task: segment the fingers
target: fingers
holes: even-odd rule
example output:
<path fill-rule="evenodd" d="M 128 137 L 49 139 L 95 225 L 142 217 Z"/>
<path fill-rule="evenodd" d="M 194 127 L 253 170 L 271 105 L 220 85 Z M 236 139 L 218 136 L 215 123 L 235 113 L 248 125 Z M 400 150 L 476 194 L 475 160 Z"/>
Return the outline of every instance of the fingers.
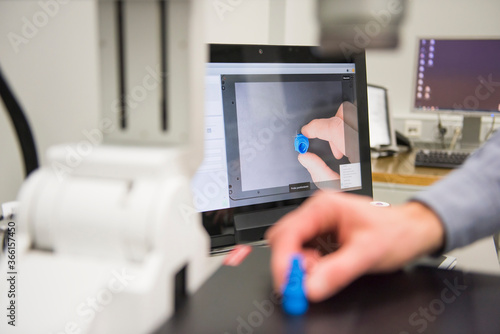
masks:
<path fill-rule="evenodd" d="M 334 117 L 326 119 L 317 119 L 313 120 L 306 125 L 302 127 L 301 132 L 303 135 L 311 139 L 316 138 L 327 141 L 329 142 L 333 153 L 336 159 L 341 159 L 345 154 L 344 124 L 342 118 L 338 117 Z M 341 110 L 338 111 L 342 114 Z"/>
<path fill-rule="evenodd" d="M 370 198 L 331 191 L 322 191 L 307 201 L 298 209 L 287 215 L 268 231 L 266 236 L 272 248 L 271 265 L 275 286 L 280 292 L 289 269 L 292 256 L 298 253 L 304 255 L 306 272 L 305 281 L 306 294 L 311 301 L 321 301 L 331 296 L 365 273 L 385 272 L 395 270 L 414 258 L 433 252 L 442 247 L 445 237 L 444 228 L 437 215 L 427 207 L 417 202 L 412 202 L 396 208 L 378 208 L 370 205 Z M 314 243 L 329 247 L 331 242 L 337 250 L 319 258 L 319 250 L 305 247 Z M 332 236 L 331 240 L 320 244 L 319 236 Z"/>
<path fill-rule="evenodd" d="M 321 254 L 318 249 L 310 248 L 306 248 L 302 250 L 303 260 L 303 266 L 305 271 L 307 272 L 311 270 L 312 270 L 321 258 Z"/>
<path fill-rule="evenodd" d="M 344 120 L 344 104 L 348 103 L 350 102 L 343 102 L 339 107 L 335 116 L 336 117 L 340 118 L 340 119 Z"/>
<path fill-rule="evenodd" d="M 371 265 L 371 261 L 369 257 L 364 256 L 362 249 L 355 244 L 347 244 L 337 251 L 323 257 L 316 264 L 308 273 L 306 277 L 305 286 L 308 299 L 316 302 L 326 299 L 339 291 L 368 270 Z"/>
<path fill-rule="evenodd" d="M 307 169 L 311 176 L 313 181 L 316 183 L 318 182 L 336 180 L 340 178 L 340 177 L 337 173 L 330 169 L 323 160 L 313 153 L 308 152 L 304 154 L 299 154 L 298 159 L 301 164 Z"/>
<path fill-rule="evenodd" d="M 345 154 L 345 149 L 344 147 L 340 147 L 340 148 L 336 145 L 334 143 L 330 142 L 330 147 L 334 156 L 337 160 L 340 160 Z"/>
<path fill-rule="evenodd" d="M 434 252 L 443 245 L 444 229 L 437 215 L 431 210 L 419 203 L 410 203 L 398 208 L 378 208 L 368 205 L 364 208 L 352 201 L 337 204 L 336 210 L 345 209 L 349 219 L 339 223 L 339 232 L 337 236 L 342 246 L 336 251 L 325 256 L 318 260 L 315 265 L 309 268 L 305 284 L 307 296 L 312 301 L 321 301 L 333 295 L 356 279 L 366 273 L 374 273 L 392 271 L 399 268 L 412 259 Z M 365 211 L 362 220 L 350 220 L 354 211 Z M 342 232 L 342 228 L 348 225 L 357 227 Z"/>
<path fill-rule="evenodd" d="M 345 124 L 352 128 L 353 130 L 358 131 L 357 111 L 357 107 L 353 104 L 350 102 L 346 101 L 344 102 L 343 102 L 336 116 L 341 118 L 343 119 Z M 339 116 L 339 111 L 342 111 L 341 116 Z"/>
<path fill-rule="evenodd" d="M 374 264 L 377 254 L 368 246 L 373 239 L 373 235 L 368 233 L 355 233 L 356 237 L 352 234 L 353 222 L 346 223 L 354 212 L 361 212 L 369 206 L 370 199 L 352 195 L 338 193 L 331 191 L 322 191 L 305 202 L 300 208 L 285 216 L 274 226 L 269 230 L 266 236 L 272 248 L 271 265 L 275 288 L 280 291 L 287 276 L 290 264 L 290 260 L 294 254 L 302 254 L 306 260 L 306 294 L 313 301 L 322 300 L 337 292 L 369 269 Z M 342 243 L 341 247 L 336 251 L 320 258 L 320 251 L 307 249 L 304 245 L 317 239 L 319 235 L 335 235 L 336 240 L 330 240 Z"/>
<path fill-rule="evenodd" d="M 330 118 L 314 119 L 306 125 L 302 127 L 301 132 L 304 135 L 309 138 L 316 138 L 327 141 L 331 141 L 333 138 L 333 131 L 334 131 L 343 126 L 343 121 L 339 118 L 334 117 Z"/>
<path fill-rule="evenodd" d="M 273 246 L 273 251 L 271 257 L 271 273 L 272 271 L 274 290 L 281 292 L 286 280 L 287 275 L 290 269 L 290 261 L 293 255 L 297 254 L 301 254 L 306 257 L 303 253 L 301 247 L 297 244 L 293 244 L 289 243 L 285 244 L 281 242 L 277 242 L 275 248 Z"/>
<path fill-rule="evenodd" d="M 273 250 L 271 258 L 271 268 L 273 275 L 275 288 L 279 290 L 282 286 L 290 266 L 290 260 L 293 255 L 299 253 L 305 256 L 306 252 L 303 247 L 306 242 L 311 240 L 316 236 L 335 229 L 335 225 L 327 223 L 335 220 L 331 217 L 337 212 L 333 207 L 329 192 L 325 191 L 312 198 L 307 201 L 299 208 L 285 216 L 266 233 L 266 238 L 269 242 Z M 307 258 L 313 260 L 311 256 Z"/>

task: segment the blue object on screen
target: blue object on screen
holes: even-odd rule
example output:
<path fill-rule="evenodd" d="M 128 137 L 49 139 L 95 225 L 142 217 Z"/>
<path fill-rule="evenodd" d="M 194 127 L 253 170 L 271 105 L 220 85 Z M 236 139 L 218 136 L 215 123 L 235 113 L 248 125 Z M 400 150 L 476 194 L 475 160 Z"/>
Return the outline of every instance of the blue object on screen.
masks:
<path fill-rule="evenodd" d="M 302 315 L 307 311 L 308 307 L 308 303 L 307 298 L 305 294 L 304 287 L 304 272 L 302 264 L 302 257 L 299 255 L 295 255 L 292 259 L 291 264 L 291 268 L 290 273 L 283 292 L 283 299 L 282 306 L 285 312 L 290 315 Z"/>
<path fill-rule="evenodd" d="M 307 152 L 309 145 L 309 141 L 307 137 L 302 134 L 298 134 L 295 138 L 294 143 L 295 151 L 300 152 L 298 153 L 303 154 Z"/>

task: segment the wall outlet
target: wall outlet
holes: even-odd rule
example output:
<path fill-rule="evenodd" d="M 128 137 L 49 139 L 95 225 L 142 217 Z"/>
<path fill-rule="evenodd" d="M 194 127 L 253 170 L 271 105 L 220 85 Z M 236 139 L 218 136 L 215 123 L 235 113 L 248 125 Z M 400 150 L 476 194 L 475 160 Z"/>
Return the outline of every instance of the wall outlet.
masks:
<path fill-rule="evenodd" d="M 405 123 L 405 134 L 407 137 L 416 138 L 420 138 L 422 134 L 422 121 L 416 120 L 406 120 Z"/>

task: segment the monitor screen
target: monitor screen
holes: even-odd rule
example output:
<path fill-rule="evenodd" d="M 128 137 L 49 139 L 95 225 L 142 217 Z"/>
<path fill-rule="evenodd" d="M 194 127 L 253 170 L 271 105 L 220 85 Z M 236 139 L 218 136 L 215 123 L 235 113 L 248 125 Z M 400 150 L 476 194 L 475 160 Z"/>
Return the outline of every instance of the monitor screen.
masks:
<path fill-rule="evenodd" d="M 418 46 L 414 98 L 414 110 L 428 112 L 452 112 L 466 114 L 488 115 L 494 112 L 500 112 L 500 40 L 488 39 L 420 39 Z"/>
<path fill-rule="evenodd" d="M 203 223 L 211 235 L 227 235 L 230 244 L 237 215 L 286 208 L 285 212 L 294 208 L 319 189 L 326 188 L 372 195 L 366 99 L 366 81 L 363 55 L 347 59 L 324 59 L 317 56 L 315 48 L 307 47 L 236 45 L 211 45 L 210 62 L 206 64 L 205 90 L 205 154 L 203 162 L 193 179 L 192 185 L 195 208 L 203 214 Z"/>

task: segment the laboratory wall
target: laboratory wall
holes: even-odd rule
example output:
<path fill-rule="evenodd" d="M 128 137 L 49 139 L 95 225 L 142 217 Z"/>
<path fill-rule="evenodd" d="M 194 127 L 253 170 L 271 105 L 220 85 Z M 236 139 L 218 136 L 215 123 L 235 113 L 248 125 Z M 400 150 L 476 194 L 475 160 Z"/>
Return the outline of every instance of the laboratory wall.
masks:
<path fill-rule="evenodd" d="M 397 119 L 416 118 L 426 118 L 425 116 L 411 112 L 410 103 L 415 63 L 417 39 L 421 37 L 451 38 L 482 37 L 500 38 L 500 21 L 497 16 L 500 11 L 500 0 L 422 0 L 414 1 L 407 0 L 407 14 L 401 27 L 399 48 L 392 50 L 378 50 L 368 49 L 367 54 L 367 70 L 368 82 L 389 88 L 391 112 Z M 236 1 L 220 0 L 212 1 L 209 7 L 207 31 L 207 41 L 213 43 L 261 43 L 307 45 L 316 45 L 318 40 L 318 29 L 316 19 L 316 0 L 244 0 Z M 228 4 L 220 8 L 216 5 Z M 234 6 L 228 5 L 234 2 Z"/>
<path fill-rule="evenodd" d="M 25 111 L 33 130 L 41 162 L 45 161 L 44 155 L 48 147 L 55 144 L 79 141 L 85 139 L 84 131 L 94 129 L 98 120 L 97 62 L 97 52 L 95 14 L 95 1 L 9 1 L 1 0 L 0 5 L 0 66 L 10 85 Z M 10 120 L 6 115 L 3 103 L 0 103 L 0 202 L 15 199 L 24 175 L 19 148 Z"/>
<path fill-rule="evenodd" d="M 367 78 L 369 83 L 380 85 L 388 88 L 392 113 L 397 118 L 410 118 L 420 117 L 424 115 L 412 113 L 410 107 L 416 58 L 417 39 L 423 37 L 434 38 L 476 38 L 481 37 L 500 38 L 500 21 L 498 17 L 500 10 L 500 1 L 496 0 L 419 0 L 417 1 L 408 1 L 408 12 L 401 30 L 401 39 L 399 48 L 393 51 L 382 51 L 368 50 L 367 55 Z"/>
<path fill-rule="evenodd" d="M 422 136 L 414 140 L 433 141 L 437 138 L 437 114 L 426 115 L 413 112 L 410 104 L 414 75 L 417 39 L 421 37 L 450 38 L 472 38 L 485 37 L 500 38 L 500 21 L 497 16 L 500 11 L 500 0 L 439 0 L 406 0 L 407 12 L 400 30 L 400 43 L 398 49 L 384 50 L 368 49 L 367 54 L 367 77 L 369 83 L 387 87 L 389 94 L 389 104 L 394 120 L 394 124 L 397 129 L 404 133 L 406 119 L 422 121 Z M 207 31 L 207 41 L 214 43 L 261 43 L 307 45 L 316 45 L 318 40 L 318 28 L 316 20 L 316 0 L 274 0 L 236 1 L 220 0 L 213 1 L 209 11 L 209 23 Z M 446 116 L 442 117 L 444 126 L 449 126 L 448 136 L 452 136 L 454 126 L 461 126 L 461 116 Z M 233 7 L 226 7 L 222 14 L 218 15 L 217 5 L 235 3 Z M 488 130 L 492 121 L 483 117 L 483 129 Z M 362 31 L 367 27 L 360 27 Z"/>
<path fill-rule="evenodd" d="M 208 43 L 261 44 L 317 45 L 316 0 L 210 0 L 207 7 L 206 24 L 206 39 Z"/>

